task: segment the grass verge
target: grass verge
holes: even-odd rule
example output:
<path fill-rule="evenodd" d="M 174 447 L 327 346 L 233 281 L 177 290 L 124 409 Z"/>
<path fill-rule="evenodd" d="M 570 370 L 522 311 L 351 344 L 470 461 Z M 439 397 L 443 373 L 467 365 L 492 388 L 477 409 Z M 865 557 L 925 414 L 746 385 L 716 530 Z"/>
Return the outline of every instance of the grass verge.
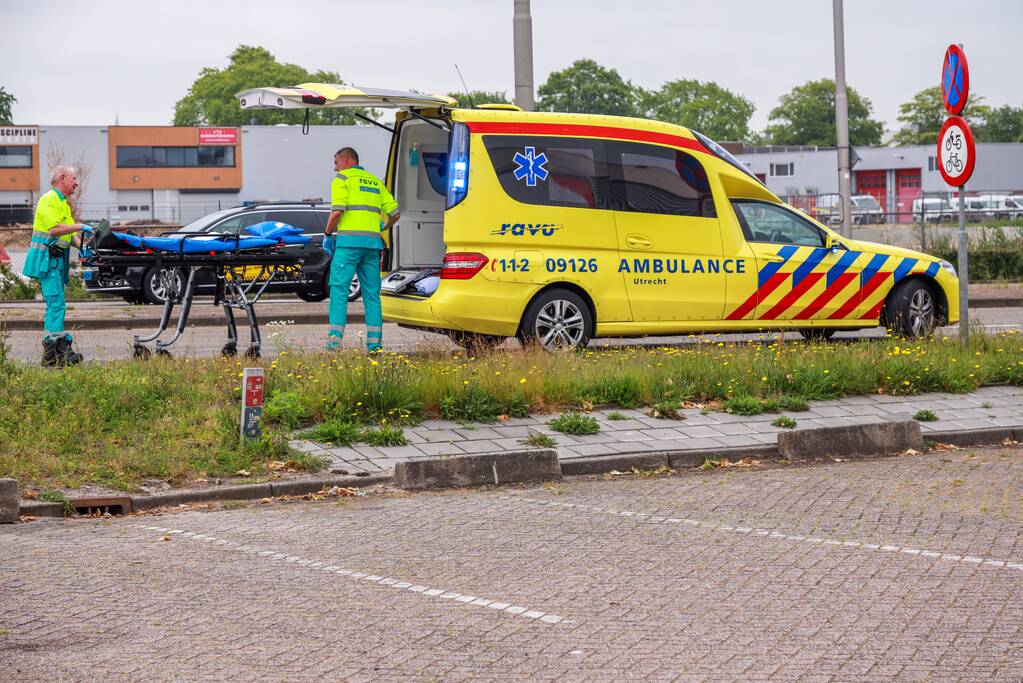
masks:
<path fill-rule="evenodd" d="M 0 473 L 39 488 L 62 488 L 94 483 L 130 490 L 151 476 L 182 484 L 194 478 L 228 476 L 240 470 L 262 473 L 270 461 L 293 460 L 307 470 L 320 467 L 318 459 L 289 451 L 287 437 L 293 430 L 331 421 L 364 427 L 399 426 L 437 415 L 465 421 L 565 410 L 602 398 L 612 408 L 687 402 L 713 402 L 795 412 L 808 401 L 874 393 L 910 395 L 930 391 L 964 393 L 988 383 L 1023 385 L 1023 335 L 973 336 L 965 347 L 954 340 L 907 341 L 890 339 L 850 344 L 760 343 L 700 343 L 685 347 L 597 350 L 574 354 L 547 354 L 536 350 L 500 352 L 476 358 L 440 353 L 420 355 L 386 354 L 370 358 L 360 354 L 282 353 L 278 359 L 245 361 L 266 368 L 266 435 L 248 445 L 238 443 L 240 362 L 233 359 L 161 359 L 88 364 L 56 372 L 11 360 L 5 352 L 0 329 Z"/>

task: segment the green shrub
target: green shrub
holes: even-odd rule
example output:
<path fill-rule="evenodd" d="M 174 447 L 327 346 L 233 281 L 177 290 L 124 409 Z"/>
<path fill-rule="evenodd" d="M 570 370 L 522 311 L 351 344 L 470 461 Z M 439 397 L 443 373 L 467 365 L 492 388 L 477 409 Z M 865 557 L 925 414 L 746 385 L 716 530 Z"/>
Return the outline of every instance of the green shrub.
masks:
<path fill-rule="evenodd" d="M 635 408 L 642 404 L 643 390 L 638 378 L 628 375 L 614 375 L 606 377 L 601 377 L 582 386 L 579 393 L 579 402 L 588 401 L 594 404 L 601 404 L 624 408 Z"/>
<path fill-rule="evenodd" d="M 491 393 L 481 388 L 474 386 L 467 386 L 457 393 L 445 395 L 441 398 L 439 407 L 441 416 L 447 419 L 460 422 L 494 422 L 502 412 L 501 402 Z"/>
<path fill-rule="evenodd" d="M 360 426 L 355 421 L 336 418 L 317 425 L 303 433 L 301 437 L 324 443 L 331 443 L 343 446 L 350 446 L 358 441 L 362 433 Z"/>
<path fill-rule="evenodd" d="M 918 421 L 925 422 L 931 422 L 938 421 L 939 418 L 937 416 L 933 411 L 929 410 L 919 410 L 914 414 L 913 418 Z"/>
<path fill-rule="evenodd" d="M 311 411 L 297 390 L 289 391 L 274 391 L 265 405 L 263 411 L 263 416 L 266 422 L 279 425 L 284 428 L 292 430 L 306 424 L 311 417 Z"/>
<path fill-rule="evenodd" d="M 783 411 L 800 412 L 809 410 L 809 404 L 804 399 L 794 396 L 790 396 L 786 395 L 779 398 L 777 402 L 778 408 Z"/>
<path fill-rule="evenodd" d="M 970 282 L 1008 281 L 1017 281 L 1023 278 L 1023 236 L 1013 229 L 994 228 L 982 230 L 979 235 L 972 235 L 969 240 L 968 256 L 969 262 Z M 935 256 L 955 264 L 958 259 L 958 246 L 951 236 L 941 235 L 930 244 L 927 251 Z"/>
<path fill-rule="evenodd" d="M 795 428 L 797 424 L 796 420 L 793 419 L 787 416 L 781 416 L 770 423 L 774 426 L 787 429 L 791 429 Z"/>
<path fill-rule="evenodd" d="M 680 404 L 677 400 L 666 399 L 653 404 L 648 414 L 655 418 L 674 420 L 682 420 L 686 417 L 679 413 Z"/>
<path fill-rule="evenodd" d="M 373 446 L 403 446 L 409 444 L 401 427 L 395 426 L 383 425 L 377 428 L 371 428 L 367 429 L 362 433 L 361 440 Z"/>
<path fill-rule="evenodd" d="M 538 432 L 533 432 L 525 438 L 520 440 L 520 443 L 531 447 L 540 448 L 553 448 L 557 446 L 557 443 L 555 439 L 549 435 Z"/>
<path fill-rule="evenodd" d="M 620 412 L 616 411 L 613 411 L 607 414 L 607 419 L 613 421 L 620 421 L 629 419 L 627 416 Z"/>
<path fill-rule="evenodd" d="M 765 401 L 748 395 L 742 395 L 725 400 L 723 406 L 724 410 L 729 413 L 748 416 L 757 415 L 765 412 Z"/>
<path fill-rule="evenodd" d="M 11 300 L 34 299 L 39 292 L 39 286 L 38 281 L 33 279 L 24 278 L 10 269 L 9 265 L 0 265 L 0 301 Z"/>
<path fill-rule="evenodd" d="M 598 433 L 600 430 L 599 424 L 595 418 L 575 412 L 567 412 L 549 422 L 549 426 L 556 431 L 573 435 L 590 435 Z"/>

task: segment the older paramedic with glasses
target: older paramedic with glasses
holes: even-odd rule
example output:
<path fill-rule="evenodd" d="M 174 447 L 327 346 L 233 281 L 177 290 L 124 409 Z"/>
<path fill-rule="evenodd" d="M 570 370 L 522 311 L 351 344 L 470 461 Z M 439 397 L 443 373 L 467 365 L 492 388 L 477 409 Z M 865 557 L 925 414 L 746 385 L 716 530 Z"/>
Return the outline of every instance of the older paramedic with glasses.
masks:
<path fill-rule="evenodd" d="M 331 350 L 340 348 L 346 326 L 349 289 L 353 276 L 357 274 L 360 282 L 365 310 L 367 347 L 370 352 L 381 350 L 383 320 L 381 306 L 380 252 L 384 247 L 382 232 L 391 228 L 400 216 L 397 203 L 382 181 L 360 166 L 357 151 L 350 147 L 344 147 L 334 155 L 335 173 L 331 188 L 331 211 L 325 231 L 324 249 L 333 253 L 328 283 L 330 294 L 328 339 L 326 349 Z M 386 223 L 382 223 L 382 216 L 386 216 Z"/>
<path fill-rule="evenodd" d="M 43 355 L 42 362 L 43 366 L 62 366 L 80 363 L 83 359 L 82 355 L 72 350 L 72 336 L 65 331 L 65 287 L 69 281 L 71 245 L 81 249 L 81 240 L 77 233 L 91 233 L 94 228 L 82 223 L 75 223 L 67 199 L 78 187 L 75 169 L 61 165 L 53 168 L 50 175 L 51 190 L 41 195 L 37 204 L 32 235 L 23 274 L 39 281 L 46 308 L 44 323 Z"/>

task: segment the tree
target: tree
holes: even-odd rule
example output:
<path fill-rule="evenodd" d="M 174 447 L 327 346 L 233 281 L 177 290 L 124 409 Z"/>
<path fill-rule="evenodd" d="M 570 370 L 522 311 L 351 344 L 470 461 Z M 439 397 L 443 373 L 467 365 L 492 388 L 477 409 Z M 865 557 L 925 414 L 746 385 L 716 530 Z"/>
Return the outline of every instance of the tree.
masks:
<path fill-rule="evenodd" d="M 984 142 L 1023 142 L 1023 107 L 1017 108 L 1010 105 L 994 108 L 990 108 L 984 117 L 982 129 L 982 138 Z"/>
<path fill-rule="evenodd" d="M 770 124 L 765 132 L 771 144 L 812 145 L 831 147 L 838 146 L 835 122 L 835 82 L 827 78 L 808 82 L 781 96 L 779 106 L 771 110 L 769 117 Z M 871 118 L 872 106 L 869 99 L 862 96 L 851 87 L 847 87 L 850 144 L 854 146 L 880 145 L 884 129 L 883 123 Z"/>
<path fill-rule="evenodd" d="M 564 70 L 552 72 L 538 91 L 539 99 L 536 106 L 539 111 L 566 112 L 629 116 L 637 115 L 638 92 L 631 82 L 623 80 L 615 69 L 607 69 L 591 59 L 580 59 Z"/>
<path fill-rule="evenodd" d="M 13 125 L 13 104 L 17 101 L 15 97 L 6 91 L 4 87 L 0 86 L 0 125 Z"/>
<path fill-rule="evenodd" d="M 465 91 L 459 92 L 450 92 L 446 95 L 458 101 L 460 107 L 467 108 L 473 105 L 477 106 L 481 104 L 494 103 L 502 103 L 509 104 L 513 102 L 507 97 L 506 91 L 490 91 L 472 90 L 467 95 Z"/>
<path fill-rule="evenodd" d="M 646 117 L 679 124 L 696 130 L 716 140 L 740 141 L 750 138 L 749 120 L 755 110 L 754 104 L 748 99 L 721 87 L 713 81 L 703 82 L 691 79 L 669 81 L 656 91 L 640 90 L 640 109 Z"/>
<path fill-rule="evenodd" d="M 900 113 L 897 119 L 904 125 L 894 134 L 893 141 L 899 145 L 936 144 L 938 133 L 948 114 L 944 107 L 940 85 L 922 90 L 915 94 L 912 100 L 900 105 Z M 967 114 L 967 119 L 974 133 L 978 133 L 983 119 L 989 108 L 980 104 L 983 98 L 971 95 L 964 110 Z"/>
<path fill-rule="evenodd" d="M 267 86 L 292 86 L 307 82 L 344 84 L 337 72 L 323 71 L 310 72 L 297 65 L 278 62 L 272 54 L 264 48 L 241 45 L 230 56 L 230 64 L 222 69 L 208 67 L 204 68 L 185 96 L 176 103 L 173 124 L 181 126 L 238 126 L 247 124 L 270 125 L 283 123 L 298 124 L 303 122 L 305 114 L 303 110 L 262 109 L 254 110 L 242 110 L 234 95 L 245 88 Z M 341 125 L 359 123 L 355 112 L 372 117 L 378 114 L 375 110 L 360 108 L 334 108 L 310 111 L 310 124 Z"/>

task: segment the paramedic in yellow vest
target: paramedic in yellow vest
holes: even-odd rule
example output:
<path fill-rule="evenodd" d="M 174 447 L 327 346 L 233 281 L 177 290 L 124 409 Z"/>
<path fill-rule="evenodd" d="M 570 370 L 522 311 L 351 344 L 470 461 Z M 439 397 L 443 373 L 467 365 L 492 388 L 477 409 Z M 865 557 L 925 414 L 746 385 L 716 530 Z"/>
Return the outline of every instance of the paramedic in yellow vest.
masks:
<path fill-rule="evenodd" d="M 50 366 L 69 365 L 81 362 L 82 355 L 71 350 L 72 336 L 65 332 L 65 287 L 69 280 L 70 246 L 81 248 L 81 241 L 76 232 L 93 232 L 90 226 L 80 223 L 75 223 L 67 199 L 78 187 L 75 169 L 63 165 L 52 168 L 50 176 L 51 190 L 41 195 L 37 204 L 32 235 L 23 273 L 39 281 L 46 308 L 44 322 L 43 365 Z"/>
<path fill-rule="evenodd" d="M 348 293 L 353 276 L 358 274 L 365 311 L 367 349 L 372 352 L 381 350 L 382 327 L 383 323 L 380 298 L 380 255 L 384 245 L 381 231 L 390 229 L 400 216 L 397 203 L 382 181 L 360 166 L 358 154 L 353 148 L 344 147 L 334 155 L 335 173 L 331 188 L 331 212 L 325 232 L 325 249 L 329 252 L 333 245 L 333 254 L 328 284 L 330 292 L 328 341 L 325 348 L 332 350 L 340 348 L 347 320 Z"/>

